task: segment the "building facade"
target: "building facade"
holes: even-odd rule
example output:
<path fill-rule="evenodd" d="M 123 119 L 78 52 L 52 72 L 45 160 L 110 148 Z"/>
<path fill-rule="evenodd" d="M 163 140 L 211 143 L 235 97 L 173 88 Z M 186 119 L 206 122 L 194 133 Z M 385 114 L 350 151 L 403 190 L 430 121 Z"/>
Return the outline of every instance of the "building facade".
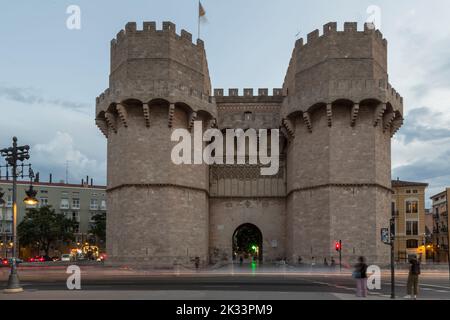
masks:
<path fill-rule="evenodd" d="M 450 188 L 446 188 L 445 190 L 431 197 L 432 202 L 433 222 L 433 236 L 434 258 L 434 262 L 448 262 L 449 252 L 449 245 L 450 241 L 448 229 L 449 223 L 448 211 L 449 209 Z"/>
<path fill-rule="evenodd" d="M 392 186 L 393 190 L 392 205 L 396 223 L 395 238 L 395 258 L 397 262 L 408 262 L 410 256 L 415 255 L 424 262 L 426 261 L 426 232 L 425 209 L 425 190 L 429 185 L 425 183 L 413 182 L 397 180 L 392 180 Z"/>
<path fill-rule="evenodd" d="M 296 41 L 283 86 L 269 93 L 269 89 L 246 89 L 212 90 L 204 44 L 200 39 L 192 44 L 192 35 L 183 29 L 178 35 L 174 23 L 164 21 L 159 31 L 155 22 L 145 22 L 139 31 L 135 23 L 128 23 L 111 42 L 111 69 L 108 89 L 96 99 L 96 124 L 107 138 L 107 196 L 108 200 L 107 247 L 109 262 L 170 267 L 179 263 L 190 263 L 196 258 L 203 264 L 230 261 L 240 255 L 256 255 L 259 260 L 321 261 L 335 257 L 334 240 L 342 240 L 342 258 L 350 264 L 360 255 L 366 256 L 370 262 L 385 263 L 389 260 L 389 248 L 380 241 L 380 229 L 389 225 L 391 198 L 391 138 L 403 123 L 403 100 L 388 82 L 387 63 L 387 40 L 368 23 L 359 31 L 356 23 L 345 23 L 343 30 L 337 30 L 337 22 L 324 25 L 322 35 L 317 30 Z M 190 164 L 177 165 L 171 161 L 171 150 L 176 144 L 170 137 L 175 129 L 192 130 L 196 121 L 201 123 L 203 129 L 280 129 L 280 170 L 274 176 L 262 176 L 259 171 L 263 164 L 222 165 Z"/>
<path fill-rule="evenodd" d="M 30 181 L 18 181 L 17 186 L 17 206 L 18 224 L 22 221 L 28 208 L 34 208 L 49 205 L 58 213 L 63 214 L 68 218 L 75 220 L 77 223 L 77 227 L 75 231 L 75 236 L 74 247 L 78 243 L 81 245 L 90 239 L 89 233 L 90 227 L 93 222 L 92 217 L 102 212 L 106 212 L 106 187 L 102 186 L 84 183 L 84 181 L 80 184 L 67 184 L 63 182 L 55 183 L 50 181 L 48 182 L 33 182 L 33 187 L 37 192 L 36 198 L 40 201 L 36 206 L 31 206 L 24 204 L 25 192 L 30 186 Z M 0 191 L 5 193 L 4 197 L 5 205 L 0 208 L 1 236 L 1 241 L 0 256 L 7 256 L 11 250 L 12 232 L 12 180 L 0 180 Z M 21 253 L 28 255 L 30 253 L 25 253 L 21 247 Z M 57 251 L 61 248 L 53 248 Z"/>

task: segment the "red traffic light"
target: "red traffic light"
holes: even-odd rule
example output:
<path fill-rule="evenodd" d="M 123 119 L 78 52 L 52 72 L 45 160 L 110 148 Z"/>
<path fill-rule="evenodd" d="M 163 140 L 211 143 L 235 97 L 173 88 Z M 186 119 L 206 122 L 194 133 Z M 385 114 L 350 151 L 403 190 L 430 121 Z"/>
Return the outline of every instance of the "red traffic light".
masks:
<path fill-rule="evenodd" d="M 335 241 L 335 250 L 337 251 L 341 251 L 341 241 Z"/>

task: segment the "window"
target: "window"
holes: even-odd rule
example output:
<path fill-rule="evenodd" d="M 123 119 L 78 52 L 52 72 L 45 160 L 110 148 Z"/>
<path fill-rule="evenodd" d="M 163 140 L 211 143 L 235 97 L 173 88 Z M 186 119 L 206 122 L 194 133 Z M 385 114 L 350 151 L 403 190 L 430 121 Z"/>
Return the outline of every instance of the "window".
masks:
<path fill-rule="evenodd" d="M 48 206 L 48 198 L 46 197 L 41 197 L 39 203 L 40 207 L 43 207 Z"/>
<path fill-rule="evenodd" d="M 406 243 L 407 249 L 417 249 L 418 247 L 418 240 L 412 239 L 408 239 Z"/>
<path fill-rule="evenodd" d="M 415 201 L 406 201 L 406 213 L 418 213 L 418 201 L 414 200 Z"/>
<path fill-rule="evenodd" d="M 69 209 L 69 200 L 66 198 L 62 198 L 61 200 L 60 209 Z"/>
<path fill-rule="evenodd" d="M 409 194 L 411 193 L 411 190 L 406 190 L 406 193 Z"/>
<path fill-rule="evenodd" d="M 7 222 L 3 224 L 2 225 L 2 232 L 5 233 L 12 233 L 12 224 L 11 222 Z"/>
<path fill-rule="evenodd" d="M 90 210 L 98 210 L 98 200 L 96 199 L 91 199 L 90 202 Z"/>
<path fill-rule="evenodd" d="M 413 193 L 416 194 L 418 193 L 418 190 L 413 190 Z"/>
<path fill-rule="evenodd" d="M 410 235 L 408 236 L 414 235 L 418 235 L 418 221 L 406 221 L 406 235 Z"/>
<path fill-rule="evenodd" d="M 80 199 L 76 198 L 73 198 L 72 201 L 72 209 L 80 209 Z"/>
<path fill-rule="evenodd" d="M 245 112 L 244 115 L 244 120 L 247 121 L 251 121 L 252 119 L 252 112 Z"/>
<path fill-rule="evenodd" d="M 12 199 L 12 195 L 8 195 L 7 198 L 7 205 L 8 207 L 12 207 L 12 201 L 13 203 Z"/>
<path fill-rule="evenodd" d="M 0 213 L 1 211 L 0 218 L 1 220 L 12 221 L 12 208 L 5 208 L 7 209 L 0 208 Z"/>
<path fill-rule="evenodd" d="M 48 190 L 40 190 L 40 192 L 44 194 L 48 194 Z"/>
<path fill-rule="evenodd" d="M 101 200 L 101 210 L 106 210 L 106 200 Z"/>
<path fill-rule="evenodd" d="M 77 211 L 72 211 L 70 216 L 72 220 L 79 222 L 79 212 Z"/>
<path fill-rule="evenodd" d="M 394 217 L 396 215 L 395 208 L 395 202 L 392 202 L 391 205 L 391 215 Z"/>
<path fill-rule="evenodd" d="M 68 196 L 68 192 L 61 192 L 61 196 L 63 197 L 67 197 Z"/>

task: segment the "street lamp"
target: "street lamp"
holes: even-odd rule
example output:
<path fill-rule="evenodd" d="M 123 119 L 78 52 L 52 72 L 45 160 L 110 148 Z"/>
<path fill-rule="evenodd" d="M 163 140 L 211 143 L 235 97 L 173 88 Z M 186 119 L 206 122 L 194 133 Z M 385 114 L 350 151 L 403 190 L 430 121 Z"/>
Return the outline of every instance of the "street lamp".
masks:
<path fill-rule="evenodd" d="M 3 252 L 4 241 L 5 243 L 6 241 L 6 234 L 5 230 L 6 222 L 6 202 L 3 198 L 4 194 L 3 192 L 0 192 L 0 204 L 2 207 L 2 214 L 3 218 L 2 225 L 2 230 L 3 238 L 4 238 L 0 243 L 0 245 Z M 6 245 L 4 249 L 5 249 L 4 255 L 7 259 L 7 250 Z"/>
<path fill-rule="evenodd" d="M 13 217 L 12 240 L 12 246 L 11 271 L 9 276 L 7 288 L 3 291 L 6 293 L 18 293 L 24 291 L 20 284 L 19 278 L 17 274 L 17 266 L 16 262 L 17 250 L 17 178 L 27 176 L 32 180 L 34 174 L 29 163 L 27 166 L 22 163 L 30 158 L 29 153 L 30 148 L 28 145 L 22 146 L 17 146 L 17 138 L 13 136 L 13 143 L 12 147 L 6 148 L 0 150 L 0 155 L 5 158 L 7 163 L 6 166 L 0 166 L 0 168 L 5 167 L 6 169 L 6 177 L 9 178 L 9 168 L 11 168 L 13 186 L 12 195 Z M 27 194 L 28 200 L 36 204 L 35 193 Z M 28 167 L 28 175 L 24 175 L 25 167 Z M 19 165 L 17 162 L 23 162 Z M 22 171 L 18 171 L 19 167 Z M 33 191 L 31 187 L 31 191 Z"/>
<path fill-rule="evenodd" d="M 37 191 L 33 189 L 33 187 L 34 186 L 30 185 L 29 190 L 26 191 L 26 197 L 23 201 L 24 203 L 28 205 L 33 206 L 38 204 L 38 200 L 36 199 Z"/>

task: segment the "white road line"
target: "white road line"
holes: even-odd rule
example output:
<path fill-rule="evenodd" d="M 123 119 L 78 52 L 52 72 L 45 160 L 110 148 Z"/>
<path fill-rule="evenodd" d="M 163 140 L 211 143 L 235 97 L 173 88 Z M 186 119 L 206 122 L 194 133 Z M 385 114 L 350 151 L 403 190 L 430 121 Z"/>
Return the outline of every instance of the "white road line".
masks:
<path fill-rule="evenodd" d="M 450 291 L 450 287 L 446 286 L 434 285 L 424 283 L 420 283 L 419 281 L 419 287 L 425 286 L 428 287 L 436 288 L 445 289 L 449 289 Z M 406 283 L 405 283 L 403 284 L 402 285 L 402 286 L 406 286 Z"/>

